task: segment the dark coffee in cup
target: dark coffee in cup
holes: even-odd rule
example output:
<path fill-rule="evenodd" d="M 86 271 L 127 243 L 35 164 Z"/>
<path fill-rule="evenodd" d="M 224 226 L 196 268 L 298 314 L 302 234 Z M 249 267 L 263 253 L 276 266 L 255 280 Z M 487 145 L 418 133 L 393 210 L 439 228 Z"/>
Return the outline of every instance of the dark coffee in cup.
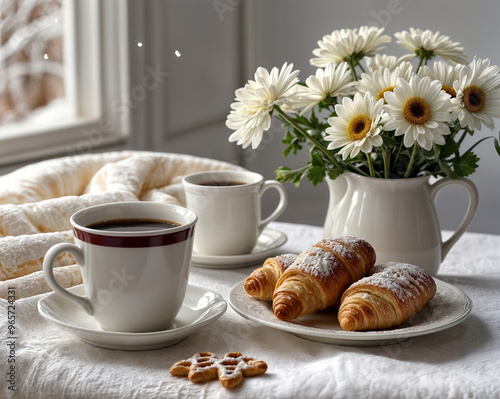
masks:
<path fill-rule="evenodd" d="M 153 231 L 166 229 L 180 226 L 179 223 L 157 219 L 117 219 L 115 220 L 107 220 L 92 224 L 86 227 L 93 229 L 104 231 L 136 232 L 143 231 Z"/>
<path fill-rule="evenodd" d="M 248 183 L 243 182 L 233 181 L 210 181 L 212 182 L 207 182 L 201 183 L 198 185 L 207 186 L 215 186 L 219 187 L 230 186 L 235 186 L 247 184 Z"/>

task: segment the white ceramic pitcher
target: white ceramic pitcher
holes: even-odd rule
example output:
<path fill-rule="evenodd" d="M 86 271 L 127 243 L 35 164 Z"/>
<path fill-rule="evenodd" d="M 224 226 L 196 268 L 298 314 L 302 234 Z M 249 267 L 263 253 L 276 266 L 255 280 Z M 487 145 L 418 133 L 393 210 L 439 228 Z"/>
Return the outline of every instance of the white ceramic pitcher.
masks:
<path fill-rule="evenodd" d="M 458 179 L 443 178 L 431 184 L 429 176 L 405 179 L 389 179 L 371 178 L 348 172 L 333 180 L 327 179 L 330 190 L 330 202 L 323 233 L 324 237 L 339 235 L 354 235 L 366 240 L 376 249 L 377 263 L 399 261 L 414 264 L 423 268 L 431 274 L 436 275 L 441 263 L 451 248 L 466 230 L 472 221 L 478 205 L 478 194 L 476 186 L 469 180 L 464 178 Z M 435 201 L 438 191 L 445 186 L 455 184 L 465 188 L 469 196 L 469 205 L 465 216 L 461 224 L 449 239 L 443 242 L 435 205 Z"/>

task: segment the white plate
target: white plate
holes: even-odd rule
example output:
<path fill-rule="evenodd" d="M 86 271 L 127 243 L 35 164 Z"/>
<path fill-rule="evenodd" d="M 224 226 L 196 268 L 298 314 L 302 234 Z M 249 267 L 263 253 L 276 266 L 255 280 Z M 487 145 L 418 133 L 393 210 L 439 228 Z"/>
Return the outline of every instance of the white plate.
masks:
<path fill-rule="evenodd" d="M 239 268 L 258 264 L 261 261 L 275 254 L 276 249 L 285 244 L 287 240 L 287 236 L 283 233 L 273 229 L 265 228 L 259 238 L 256 245 L 251 253 L 243 255 L 225 256 L 202 255 L 195 252 L 192 257 L 192 266 L 203 268 L 215 268 L 219 269 L 232 268 Z"/>
<path fill-rule="evenodd" d="M 48 321 L 71 333 L 92 345 L 110 349 L 123 350 L 151 350 L 173 345 L 180 342 L 195 332 L 218 319 L 226 310 L 227 304 L 218 293 L 198 286 L 188 285 L 184 301 L 180 311 L 173 323 L 168 329 L 162 331 L 143 333 L 134 333 L 114 332 L 102 330 L 94 318 L 86 313 L 76 304 L 54 293 L 47 295 L 38 302 L 38 310 L 42 317 Z M 82 284 L 68 289 L 72 292 L 82 296 L 85 292 Z"/>
<path fill-rule="evenodd" d="M 434 333 L 451 327 L 463 321 L 470 314 L 472 307 L 472 302 L 463 291 L 445 282 L 435 279 L 437 286 L 437 291 L 435 295 L 422 311 L 400 327 L 381 331 L 352 332 L 342 330 L 338 322 L 336 310 L 327 310 L 308 316 L 303 317 L 291 322 L 282 321 L 276 318 L 272 310 L 272 303 L 258 300 L 249 296 L 245 291 L 242 282 L 235 285 L 229 293 L 229 303 L 232 308 L 243 317 L 263 325 L 276 329 L 287 331 L 305 339 L 322 343 L 357 346 L 376 346 L 401 342 L 414 337 Z"/>

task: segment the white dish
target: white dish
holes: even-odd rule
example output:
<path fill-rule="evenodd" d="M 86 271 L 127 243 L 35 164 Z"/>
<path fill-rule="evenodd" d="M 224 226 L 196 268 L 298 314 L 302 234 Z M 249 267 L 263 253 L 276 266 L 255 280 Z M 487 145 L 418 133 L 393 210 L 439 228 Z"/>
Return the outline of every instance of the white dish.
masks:
<path fill-rule="evenodd" d="M 437 291 L 434 297 L 421 312 L 400 327 L 381 331 L 352 332 L 342 330 L 337 320 L 337 312 L 333 310 L 327 310 L 289 322 L 279 320 L 274 315 L 271 302 L 261 301 L 251 297 L 244 291 L 243 282 L 234 285 L 229 294 L 229 303 L 232 308 L 243 317 L 258 323 L 275 329 L 287 331 L 307 340 L 330 344 L 360 346 L 376 346 L 401 342 L 411 338 L 436 332 L 449 328 L 463 321 L 471 313 L 472 303 L 465 293 L 452 285 L 436 279 Z"/>
<path fill-rule="evenodd" d="M 218 319 L 226 310 L 227 304 L 218 293 L 198 286 L 188 285 L 184 301 L 180 311 L 173 323 L 168 329 L 160 331 L 144 333 L 127 333 L 102 330 L 94 318 L 86 313 L 76 304 L 54 293 L 47 295 L 38 302 L 38 310 L 43 318 L 78 337 L 90 344 L 104 348 L 120 350 L 147 350 L 156 349 L 177 344 L 195 332 Z M 85 293 L 83 284 L 69 289 L 73 293 L 81 295 Z"/>
<path fill-rule="evenodd" d="M 192 258 L 192 266 L 203 268 L 215 268 L 219 269 L 234 268 L 239 268 L 258 264 L 261 261 L 271 256 L 276 254 L 275 250 L 285 244 L 287 240 L 287 236 L 283 233 L 274 229 L 266 228 L 259 237 L 256 245 L 251 253 L 243 255 L 225 256 L 202 255 L 194 252 Z"/>

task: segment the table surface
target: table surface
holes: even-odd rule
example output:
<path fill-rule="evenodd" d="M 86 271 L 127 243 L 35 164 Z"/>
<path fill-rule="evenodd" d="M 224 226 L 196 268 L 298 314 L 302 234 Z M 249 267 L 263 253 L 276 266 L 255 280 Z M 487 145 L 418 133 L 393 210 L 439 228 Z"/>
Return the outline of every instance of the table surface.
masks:
<path fill-rule="evenodd" d="M 364 347 L 343 346 L 311 342 L 287 332 L 270 328 L 245 319 L 229 307 L 221 318 L 177 344 L 166 348 L 148 351 L 116 351 L 92 346 L 41 318 L 35 307 L 41 296 L 17 300 L 16 305 L 16 325 L 19 335 L 16 345 L 16 392 L 0 390 L 8 398 L 182 398 L 186 397 L 209 398 L 217 397 L 272 398 L 369 398 L 500 398 L 500 242 L 500 236 L 472 233 L 466 233 L 451 250 L 441 267 L 438 278 L 461 289 L 473 301 L 473 310 L 465 321 L 449 329 L 386 346 Z M 222 387 L 217 380 L 196 385 L 184 378 L 171 376 L 168 371 L 173 362 L 188 358 L 199 351 L 209 351 L 220 355 L 234 350 L 267 362 L 269 370 L 264 375 L 245 379 L 239 387 L 231 390 Z M 243 268 L 217 269 L 191 268 L 190 283 L 217 291 L 227 300 L 230 289 L 248 276 L 256 266 Z M 275 222 L 269 226 L 285 233 L 289 240 L 277 253 L 298 252 L 321 239 L 321 227 Z M 2 320 L 0 356 L 3 382 L 8 368 L 9 350 L 5 325 Z M 7 321 L 3 300 L 1 317 Z"/>

